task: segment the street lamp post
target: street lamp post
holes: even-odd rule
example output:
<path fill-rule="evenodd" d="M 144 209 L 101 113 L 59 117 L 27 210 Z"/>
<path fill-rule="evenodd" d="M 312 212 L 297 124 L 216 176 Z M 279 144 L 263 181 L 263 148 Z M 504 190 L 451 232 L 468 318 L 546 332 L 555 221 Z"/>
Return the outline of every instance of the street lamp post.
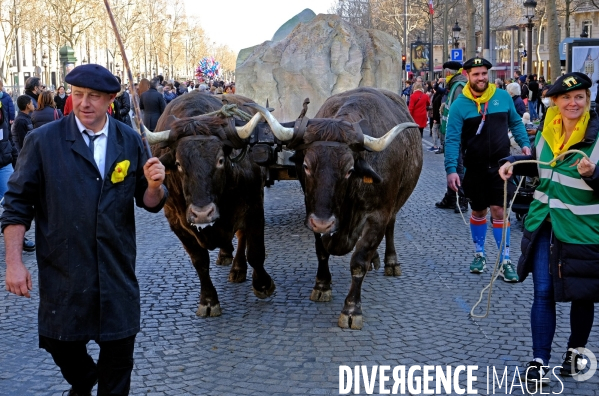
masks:
<path fill-rule="evenodd" d="M 535 15 L 535 11 L 537 4 L 537 2 L 533 0 L 526 0 L 523 4 L 525 8 L 525 16 L 528 22 L 527 25 L 528 32 L 527 37 L 527 70 L 526 72 L 529 77 L 532 73 L 532 30 L 534 26 L 532 21 Z"/>
<path fill-rule="evenodd" d="M 42 65 L 44 68 L 44 81 L 45 85 L 48 85 L 48 70 L 47 72 L 48 64 L 48 56 L 46 51 L 44 51 L 42 57 Z"/>
<path fill-rule="evenodd" d="M 519 69 L 521 73 L 524 71 L 523 68 L 523 58 L 525 53 L 524 46 L 522 42 L 520 42 L 518 47 L 519 57 L 520 55 Z"/>
<path fill-rule="evenodd" d="M 457 49 L 459 48 L 459 44 L 460 34 L 461 29 L 459 25 L 457 19 L 456 22 L 452 29 L 453 41 L 453 48 Z"/>

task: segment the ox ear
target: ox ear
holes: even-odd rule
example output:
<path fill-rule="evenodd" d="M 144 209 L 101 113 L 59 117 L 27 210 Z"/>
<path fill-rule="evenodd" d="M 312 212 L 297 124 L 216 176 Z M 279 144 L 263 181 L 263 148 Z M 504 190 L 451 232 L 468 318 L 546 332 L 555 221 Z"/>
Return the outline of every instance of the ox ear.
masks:
<path fill-rule="evenodd" d="M 361 129 L 362 133 L 370 136 L 372 135 L 368 121 L 364 119 L 362 119 L 357 123 L 356 123 L 359 127 Z M 354 125 L 354 129 L 356 129 L 355 124 L 352 125 Z"/>
<path fill-rule="evenodd" d="M 174 153 L 170 151 L 160 156 L 159 160 L 165 167 L 168 170 L 176 167 L 175 162 L 176 164 L 176 159 Z"/>
<path fill-rule="evenodd" d="M 372 168 L 365 159 L 360 157 L 355 160 L 354 165 L 354 175 L 363 179 L 365 183 L 369 184 L 372 183 L 379 183 L 383 180 Z"/>
<path fill-rule="evenodd" d="M 364 135 L 371 135 L 371 132 L 368 121 L 362 118 L 360 121 L 352 124 L 353 129 L 356 134 L 350 134 L 347 143 L 353 151 L 359 152 L 365 150 L 364 143 Z"/>

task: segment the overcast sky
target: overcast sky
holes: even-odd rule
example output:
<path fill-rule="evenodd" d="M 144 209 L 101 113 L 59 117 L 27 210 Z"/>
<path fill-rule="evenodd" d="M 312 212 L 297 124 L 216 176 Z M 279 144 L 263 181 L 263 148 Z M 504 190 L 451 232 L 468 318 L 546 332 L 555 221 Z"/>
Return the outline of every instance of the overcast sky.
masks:
<path fill-rule="evenodd" d="M 201 24 L 213 43 L 225 44 L 235 51 L 256 45 L 270 39 L 281 25 L 304 9 L 309 8 L 317 14 L 326 13 L 335 1 L 331 0 L 222 0 L 210 2 L 211 6 L 207 7 L 205 1 L 189 0 L 184 0 L 186 4 L 186 9 L 189 14 L 200 16 Z"/>

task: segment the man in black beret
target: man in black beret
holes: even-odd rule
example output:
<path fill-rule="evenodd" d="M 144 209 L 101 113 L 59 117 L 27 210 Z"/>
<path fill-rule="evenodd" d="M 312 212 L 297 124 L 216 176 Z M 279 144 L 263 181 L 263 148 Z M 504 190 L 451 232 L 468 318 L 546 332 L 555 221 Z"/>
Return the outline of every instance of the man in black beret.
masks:
<path fill-rule="evenodd" d="M 456 61 L 448 61 L 443 64 L 443 69 L 445 69 L 455 72 L 462 68 L 462 64 L 460 62 Z"/>
<path fill-rule="evenodd" d="M 508 127 L 525 154 L 530 154 L 530 145 L 526 131 L 509 94 L 488 82 L 488 71 L 493 65 L 484 58 L 476 57 L 464 63 L 468 81 L 461 94 L 452 105 L 449 111 L 446 133 L 445 150 L 445 164 L 448 187 L 456 193 L 463 184 L 464 195 L 469 199 L 472 210 L 470 226 L 475 249 L 475 257 L 470 267 L 470 273 L 482 273 L 486 267 L 486 260 L 484 248 L 487 230 L 487 208 L 491 208 L 493 227 L 493 234 L 498 247 L 502 241 L 504 184 L 498 173 L 499 166 L 498 161 L 510 154 Z M 506 282 L 518 282 L 518 276 L 509 258 L 509 224 L 508 224 L 506 245 L 502 250 L 500 274 Z M 457 169 L 460 152 L 463 156 L 465 171 L 462 184 Z M 510 195 L 514 194 L 514 189 L 510 188 Z"/>
<path fill-rule="evenodd" d="M 50 353 L 71 388 L 68 395 L 90 395 L 94 385 L 98 382 L 98 395 L 127 395 L 130 387 L 135 337 L 140 328 L 140 303 L 139 288 L 135 274 L 136 244 L 134 213 L 134 203 L 151 212 L 158 212 L 163 206 L 168 194 L 163 184 L 165 168 L 156 157 L 148 159 L 139 135 L 128 126 L 107 116 L 107 111 L 120 88 L 118 81 L 108 70 L 98 65 L 89 64 L 77 67 L 65 78 L 72 86 L 73 112 L 66 117 L 38 128 L 27 135 L 15 171 L 9 181 L 3 213 L 0 219 L 6 246 L 6 290 L 19 296 L 29 297 L 33 288 L 31 275 L 22 260 L 23 235 L 35 218 L 40 301 L 38 317 L 39 345 Z M 100 346 L 100 359 L 96 364 L 87 352 L 87 343 L 92 339 Z"/>

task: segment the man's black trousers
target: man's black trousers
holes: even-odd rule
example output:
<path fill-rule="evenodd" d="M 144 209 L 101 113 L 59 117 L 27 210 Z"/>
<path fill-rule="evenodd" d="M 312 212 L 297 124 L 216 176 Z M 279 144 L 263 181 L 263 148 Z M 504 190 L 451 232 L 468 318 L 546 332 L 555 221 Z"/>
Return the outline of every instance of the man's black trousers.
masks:
<path fill-rule="evenodd" d="M 129 394 L 131 375 L 133 367 L 133 355 L 135 339 L 135 335 L 119 340 L 96 342 L 101 347 L 97 365 L 87 351 L 87 341 L 63 341 L 46 337 L 39 335 L 39 347 L 45 349 L 52 355 L 54 361 L 61 371 L 64 378 L 78 394 L 86 395 L 91 391 L 96 382 L 98 383 L 98 396 L 124 396 Z"/>

